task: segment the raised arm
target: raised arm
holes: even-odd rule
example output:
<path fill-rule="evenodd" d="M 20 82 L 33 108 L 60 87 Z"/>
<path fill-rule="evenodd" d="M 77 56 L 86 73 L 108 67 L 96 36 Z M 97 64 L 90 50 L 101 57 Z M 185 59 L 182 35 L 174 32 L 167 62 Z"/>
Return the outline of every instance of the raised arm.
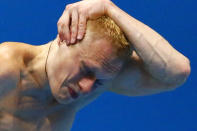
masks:
<path fill-rule="evenodd" d="M 137 20 L 120 9 L 112 3 L 110 1 L 110 4 L 108 4 L 107 13 L 118 25 L 123 31 L 134 48 L 137 54 L 142 60 L 144 64 L 146 70 L 156 79 L 167 84 L 178 84 L 183 82 L 187 77 L 190 72 L 190 64 L 188 59 L 176 50 L 160 35 L 148 26 Z"/>
<path fill-rule="evenodd" d="M 160 35 L 148 26 L 137 20 L 119 8 L 110 1 L 108 0 L 85 0 L 68 6 L 60 19 L 58 23 L 60 39 L 66 39 L 70 43 L 75 43 L 76 38 L 81 39 L 85 32 L 84 30 L 86 26 L 87 19 L 94 19 L 100 17 L 98 16 L 107 15 L 115 21 L 125 34 L 131 45 L 134 49 L 136 53 L 131 59 L 131 60 L 125 67 L 124 71 L 119 74 L 118 79 L 122 80 L 117 80 L 119 84 L 114 84 L 120 86 L 115 88 L 119 93 L 120 91 L 124 92 L 128 91 L 132 92 L 131 87 L 136 86 L 136 82 L 141 82 L 140 86 L 138 86 L 142 91 L 147 86 L 151 87 L 152 91 L 149 89 L 147 94 L 150 94 L 154 92 L 160 92 L 167 89 L 181 85 L 187 78 L 190 73 L 190 64 L 188 59 L 176 50 Z M 139 77 L 138 76 L 135 82 L 134 78 L 137 72 Z M 71 23 L 71 27 L 69 29 L 69 23 Z M 76 21 L 72 21 L 74 17 Z M 129 83 L 127 85 L 124 83 Z M 133 83 L 130 82 L 133 81 Z"/>
<path fill-rule="evenodd" d="M 115 80 L 113 85 L 112 91 L 119 93 L 133 96 L 134 95 L 145 95 L 157 93 L 174 89 L 174 88 L 179 86 L 184 83 L 190 73 L 190 63 L 188 59 L 176 50 L 160 35 L 152 29 L 146 25 L 129 15 L 110 2 L 108 6 L 107 14 L 116 22 L 123 31 L 134 48 L 136 53 L 132 56 L 131 61 L 127 64 L 123 70 Z M 131 78 L 132 75 L 136 78 Z"/>
<path fill-rule="evenodd" d="M 167 91 L 171 91 L 175 89 L 179 86 L 184 83 L 187 77 L 184 74 L 183 78 L 179 78 L 180 80 L 176 82 L 172 83 L 168 83 L 161 81 L 154 77 L 145 69 L 146 67 L 144 64 L 143 60 L 135 53 L 137 52 L 133 52 L 133 54 L 131 57 L 130 61 L 127 62 L 121 72 L 118 75 L 113 81 L 112 83 L 112 87 L 108 90 L 118 94 L 130 96 L 141 96 L 150 95 Z"/>

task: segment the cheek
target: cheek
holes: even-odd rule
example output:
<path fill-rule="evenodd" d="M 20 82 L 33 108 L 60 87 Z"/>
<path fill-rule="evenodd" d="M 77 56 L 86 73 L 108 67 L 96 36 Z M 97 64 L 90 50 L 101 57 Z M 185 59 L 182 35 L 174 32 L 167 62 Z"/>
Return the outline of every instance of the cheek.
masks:
<path fill-rule="evenodd" d="M 50 86 L 55 87 L 56 87 L 56 88 L 60 86 L 64 80 L 65 79 L 71 74 L 71 71 L 72 73 L 75 67 L 76 66 L 72 64 L 74 63 L 70 63 L 69 60 L 67 64 L 63 61 L 62 61 L 57 58 L 58 59 L 54 59 L 53 63 L 48 67 L 48 75 Z"/>

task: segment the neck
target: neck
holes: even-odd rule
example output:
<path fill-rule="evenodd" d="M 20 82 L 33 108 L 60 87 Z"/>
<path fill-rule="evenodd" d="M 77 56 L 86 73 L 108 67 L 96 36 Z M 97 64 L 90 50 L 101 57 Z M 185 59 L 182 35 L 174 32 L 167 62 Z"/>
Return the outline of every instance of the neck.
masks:
<path fill-rule="evenodd" d="M 47 86 L 48 87 L 49 85 L 47 72 L 46 67 L 47 69 L 47 63 L 48 57 L 51 52 L 52 50 L 53 52 L 52 46 L 57 45 L 57 41 L 55 38 L 55 40 L 43 45 L 37 46 L 35 50 L 36 53 L 35 53 L 33 58 L 30 63 L 29 63 L 27 67 L 29 71 L 30 69 L 33 75 L 35 75 L 35 76 L 38 80 L 39 85 L 43 87 Z"/>

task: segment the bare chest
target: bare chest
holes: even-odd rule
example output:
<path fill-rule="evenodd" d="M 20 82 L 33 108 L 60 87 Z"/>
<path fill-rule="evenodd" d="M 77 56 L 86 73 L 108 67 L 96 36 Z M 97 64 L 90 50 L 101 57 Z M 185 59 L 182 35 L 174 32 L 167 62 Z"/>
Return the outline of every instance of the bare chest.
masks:
<path fill-rule="evenodd" d="M 28 131 L 26 130 L 31 131 L 51 131 L 51 125 L 48 119 L 44 118 L 40 119 L 36 121 L 27 121 L 23 119 L 21 119 L 9 113 L 2 111 L 0 113 L 0 130 L 3 131 Z"/>
<path fill-rule="evenodd" d="M 51 125 L 54 124 L 50 122 L 48 118 L 49 115 L 54 113 L 63 108 L 63 105 L 58 104 L 53 98 L 50 91 L 48 87 L 43 87 L 41 83 L 40 85 L 39 83 L 34 76 L 27 72 L 21 72 L 19 82 L 18 80 L 17 86 L 14 90 L 10 92 L 6 95 L 0 101 L 0 130 L 3 131 L 27 131 L 25 130 L 34 131 L 50 131 L 51 129 Z"/>
<path fill-rule="evenodd" d="M 16 115 L 24 117 L 40 117 L 45 115 L 49 112 L 51 108 L 58 106 L 58 103 L 55 102 L 52 96 L 49 86 L 44 86 L 44 83 L 39 80 L 39 78 L 32 74 L 28 71 L 25 70 L 20 72 L 20 78 L 18 82 L 17 87 L 13 95 L 15 98 L 11 98 L 7 101 L 12 101 L 12 106 L 13 104 L 14 108 L 15 115 Z"/>
<path fill-rule="evenodd" d="M 2 99 L 0 101 L 0 130 L 4 131 L 13 131 L 13 129 L 16 131 L 57 131 L 53 129 L 55 129 L 59 126 L 58 131 L 69 131 L 72 125 L 72 123 L 75 117 L 75 112 L 71 111 L 79 105 L 79 109 L 92 101 L 98 97 L 103 91 L 97 91 L 93 94 L 83 98 L 80 100 L 73 102 L 73 104 L 69 105 L 69 108 L 65 108 L 65 106 L 58 103 L 52 96 L 49 86 L 43 86 L 43 84 L 37 77 L 26 71 L 20 72 L 20 77 L 16 89 L 12 91 Z M 65 109 L 60 115 L 59 112 L 63 109 Z"/>

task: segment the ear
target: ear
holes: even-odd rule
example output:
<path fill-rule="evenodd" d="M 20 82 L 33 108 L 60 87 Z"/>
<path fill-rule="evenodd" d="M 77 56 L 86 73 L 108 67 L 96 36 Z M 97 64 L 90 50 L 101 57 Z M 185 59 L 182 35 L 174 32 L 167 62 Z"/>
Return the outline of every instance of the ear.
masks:
<path fill-rule="evenodd" d="M 80 88 L 83 93 L 87 93 L 91 91 L 94 84 L 96 80 L 96 78 L 94 77 L 84 77 L 81 79 L 80 80 L 78 83 L 78 84 Z"/>

